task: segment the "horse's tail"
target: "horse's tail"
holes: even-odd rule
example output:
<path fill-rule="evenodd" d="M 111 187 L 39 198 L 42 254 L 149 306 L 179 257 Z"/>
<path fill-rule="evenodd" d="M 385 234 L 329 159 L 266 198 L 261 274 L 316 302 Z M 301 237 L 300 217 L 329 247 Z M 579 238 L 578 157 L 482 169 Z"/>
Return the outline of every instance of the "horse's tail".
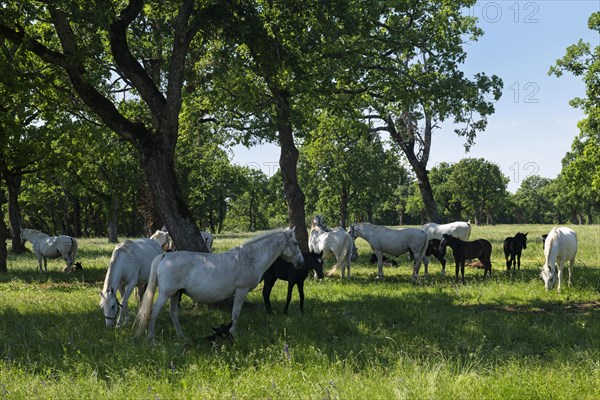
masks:
<path fill-rule="evenodd" d="M 71 261 L 71 266 L 74 264 L 78 255 L 78 243 L 76 239 L 71 237 L 71 247 L 68 255 Z"/>
<path fill-rule="evenodd" d="M 429 241 L 430 240 L 428 232 L 424 230 L 422 230 L 424 234 L 424 239 L 420 248 L 417 249 L 417 253 L 420 258 L 421 262 L 425 259 L 427 250 L 428 249 Z"/>
<path fill-rule="evenodd" d="M 151 269 L 146 290 L 145 291 L 134 323 L 135 335 L 137 337 L 141 336 L 146 331 L 151 313 L 155 291 L 157 286 L 157 269 L 159 264 L 165 256 L 165 252 L 154 258 L 151 265 Z"/>

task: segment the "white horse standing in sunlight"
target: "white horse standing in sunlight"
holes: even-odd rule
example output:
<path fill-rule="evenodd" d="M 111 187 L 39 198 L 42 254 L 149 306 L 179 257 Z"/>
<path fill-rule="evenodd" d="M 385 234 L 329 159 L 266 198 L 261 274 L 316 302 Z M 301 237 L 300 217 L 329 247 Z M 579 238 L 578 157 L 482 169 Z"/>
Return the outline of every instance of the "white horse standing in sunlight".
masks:
<path fill-rule="evenodd" d="M 426 224 L 422 226 L 422 229 L 428 234 L 429 240 L 433 239 L 437 239 L 441 240 L 444 234 L 450 235 L 463 241 L 468 241 L 471 231 L 471 227 L 470 222 L 456 221 L 451 223 L 445 224 L 439 224 L 432 222 Z"/>
<path fill-rule="evenodd" d="M 44 266 L 45 272 L 47 272 L 47 258 L 57 258 L 61 257 L 66 261 L 66 266 L 62 271 L 71 272 L 78 253 L 78 244 L 75 238 L 65 235 L 61 235 L 52 237 L 40 231 L 32 229 L 22 229 L 20 236 L 21 240 L 27 240 L 31 242 L 33 247 L 34 252 L 38 260 L 39 268 L 40 272 L 43 272 L 42 267 L 42 261 Z"/>
<path fill-rule="evenodd" d="M 374 225 L 369 223 L 353 224 L 349 229 L 351 238 L 360 237 L 368 242 L 378 259 L 378 278 L 383 279 L 383 252 L 393 256 L 398 256 L 407 252 L 410 250 L 414 256 L 414 260 L 412 280 L 416 280 L 422 262 L 427 263 L 427 260 L 425 256 L 429 242 L 427 233 L 424 230 L 417 228 L 391 229 L 383 226 Z"/>
<path fill-rule="evenodd" d="M 568 284 L 570 287 L 573 267 L 578 246 L 577 235 L 572 229 L 565 227 L 554 227 L 546 237 L 544 246 L 545 262 L 542 268 L 541 275 L 545 285 L 546 290 L 552 289 L 556 280 L 556 275 L 558 275 L 558 283 L 557 290 L 560 292 L 563 269 L 565 262 L 569 260 L 569 273 Z M 556 265 L 558 262 L 558 272 Z"/>

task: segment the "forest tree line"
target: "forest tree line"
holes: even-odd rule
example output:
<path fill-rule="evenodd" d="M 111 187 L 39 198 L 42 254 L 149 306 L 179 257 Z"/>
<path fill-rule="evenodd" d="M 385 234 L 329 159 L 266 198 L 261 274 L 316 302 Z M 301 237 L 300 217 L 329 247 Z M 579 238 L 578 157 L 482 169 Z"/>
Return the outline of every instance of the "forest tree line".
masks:
<path fill-rule="evenodd" d="M 419 2 L 261 1 L 99 1 L 95 8 L 81 1 L 27 2 L 9 0 L 0 10 L 0 95 L 0 161 L 2 212 L 12 231 L 13 249 L 21 247 L 16 232 L 24 226 L 77 236 L 141 236 L 166 224 L 178 248 L 199 251 L 207 248 L 198 229 L 218 231 L 233 229 L 253 230 L 285 225 L 295 226 L 300 246 L 307 247 L 306 221 L 317 211 L 335 226 L 359 220 L 391 225 L 462 219 L 480 223 L 523 222 L 594 222 L 599 207 L 598 49 L 581 42 L 571 47 L 549 72 L 558 76 L 566 72 L 581 76 L 586 85 L 586 98 L 572 100 L 587 115 L 556 179 L 526 178 L 515 195 L 506 191 L 507 178 L 491 162 L 467 158 L 455 164 L 428 165 L 433 131 L 446 121 L 455 123 L 454 133 L 467 150 L 484 129 L 504 86 L 499 77 L 481 72 L 467 77 L 460 69 L 466 55 L 464 44 L 477 40 L 483 33 L 474 17 L 465 12 L 476 0 Z M 231 144 L 248 144 L 275 142 L 281 149 L 276 175 L 229 163 Z M 600 13 L 592 14 L 589 29 L 600 30 Z"/>

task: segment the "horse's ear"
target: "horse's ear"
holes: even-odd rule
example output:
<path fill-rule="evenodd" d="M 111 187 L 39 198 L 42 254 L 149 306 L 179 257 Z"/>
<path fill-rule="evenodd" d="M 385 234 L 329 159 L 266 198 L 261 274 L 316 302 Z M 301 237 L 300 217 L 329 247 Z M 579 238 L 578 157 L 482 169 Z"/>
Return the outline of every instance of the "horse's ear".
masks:
<path fill-rule="evenodd" d="M 106 301 L 106 297 L 103 291 L 101 290 L 99 290 L 99 293 L 102 298 L 103 299 L 105 299 Z"/>
<path fill-rule="evenodd" d="M 527 236 L 528 234 L 528 232 L 523 235 Z"/>

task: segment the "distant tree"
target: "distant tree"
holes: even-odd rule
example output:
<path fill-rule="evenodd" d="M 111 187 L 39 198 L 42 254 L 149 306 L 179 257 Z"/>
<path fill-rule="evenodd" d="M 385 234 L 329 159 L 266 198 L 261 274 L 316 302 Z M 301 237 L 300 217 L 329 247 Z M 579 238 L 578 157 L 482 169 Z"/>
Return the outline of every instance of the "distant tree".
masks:
<path fill-rule="evenodd" d="M 442 220 L 446 220 L 446 222 L 457 221 L 462 220 L 465 209 L 460 196 L 454 196 L 453 189 L 449 181 L 453 170 L 454 164 L 443 162 L 431 168 L 429 175 L 430 180 L 435 200 L 440 208 Z"/>
<path fill-rule="evenodd" d="M 464 205 L 467 212 L 474 216 L 474 222 L 479 225 L 484 223 L 495 224 L 495 209 L 502 206 L 508 196 L 507 185 L 510 179 L 503 175 L 498 165 L 490 162 L 482 158 L 466 158 L 461 160 L 453 166 L 449 181 L 449 185 L 452 189 L 453 197 L 454 201 L 459 201 Z"/>
<path fill-rule="evenodd" d="M 348 74 L 347 80 L 339 79 L 340 85 L 346 92 L 361 93 L 366 113 L 372 124 L 373 131 L 386 131 L 403 152 L 416 178 L 428 218 L 431 222 L 440 220 L 429 177 L 428 165 L 433 133 L 444 121 L 453 121 L 458 127 L 454 132 L 466 140 L 465 147 L 468 151 L 478 133 L 486 128 L 488 116 L 494 112 L 493 102 L 500 98 L 502 86 L 501 78 L 478 73 L 468 78 L 460 68 L 466 57 L 464 43 L 476 40 L 484 33 L 476 25 L 476 19 L 464 13 L 464 9 L 474 4 L 474 0 L 448 2 L 444 1 L 388 3 L 382 8 L 372 7 L 369 11 L 375 10 L 375 14 L 365 13 L 369 32 L 356 40 L 355 48 L 351 49 L 357 67 Z"/>
<path fill-rule="evenodd" d="M 550 68 L 549 74 L 559 77 L 566 72 L 582 77 L 586 87 L 586 98 L 576 98 L 570 101 L 571 106 L 584 110 L 585 118 L 577 123 L 580 131 L 579 137 L 575 138 L 570 151 L 563 160 L 562 182 L 581 208 L 580 210 L 571 209 L 577 214 L 577 220 L 582 221 L 582 214 L 587 214 L 588 223 L 593 223 L 593 214 L 600 209 L 600 65 L 600 45 L 593 46 L 581 40 L 576 44 L 569 46 L 564 57 L 556 61 L 555 65 Z M 588 28 L 600 34 L 600 11 L 592 13 L 588 21 Z"/>
<path fill-rule="evenodd" d="M 66 103 L 58 101 L 58 96 L 63 93 L 68 101 L 68 94 L 61 82 L 63 77 L 55 72 L 47 69 L 35 56 L 21 50 L 19 46 L 0 36 L 0 96 L 3 100 L 0 106 L 0 178 L 4 180 L 8 194 L 8 206 L 9 222 L 12 234 L 12 251 L 18 253 L 25 251 L 20 236 L 22 216 L 19 201 L 24 176 L 40 170 L 46 170 L 56 164 L 57 158 L 49 149 L 53 138 L 52 125 L 64 115 L 59 112 L 58 105 Z"/>
<path fill-rule="evenodd" d="M 389 151 L 385 150 L 379 136 L 369 133 L 368 127 L 359 121 L 325 113 L 321 115 L 319 124 L 302 146 L 302 154 L 310 171 L 307 185 L 318 189 L 315 193 L 318 197 L 316 207 L 321 214 L 326 214 L 331 225 L 347 227 L 350 212 L 363 220 L 372 221 L 374 213 L 386 199 L 392 195 L 399 181 L 400 168 L 396 157 L 391 157 Z"/>
<path fill-rule="evenodd" d="M 236 167 L 239 174 L 239 178 L 237 184 L 236 192 L 232 197 L 228 199 L 228 212 L 225 222 L 228 229 L 234 228 L 252 232 L 253 231 L 269 228 L 268 222 L 266 197 L 267 185 L 267 176 L 260 170 L 247 167 Z"/>
<path fill-rule="evenodd" d="M 133 144 L 140 154 L 141 162 L 154 201 L 178 248 L 201 251 L 206 251 L 206 247 L 179 186 L 175 168 L 175 150 L 178 137 L 183 88 L 193 70 L 191 66 L 191 49 L 201 54 L 202 46 L 192 47 L 196 40 L 211 41 L 220 30 L 224 8 L 222 4 L 200 3 L 189 0 L 181 2 L 166 1 L 158 2 L 130 1 L 125 4 L 111 1 L 100 1 L 92 7 L 76 1 L 60 1 L 44 3 L 35 3 L 10 0 L 3 3 L 0 19 L 0 37 L 20 46 L 21 51 L 36 55 L 47 66 L 58 70 L 67 75 L 74 91 L 92 113 L 123 139 Z"/>
<path fill-rule="evenodd" d="M 514 199 L 515 204 L 518 211 L 518 221 L 522 223 L 540 223 L 538 224 L 550 223 L 554 214 L 553 209 L 552 198 L 548 196 L 548 186 L 551 184 L 552 180 L 548 178 L 544 178 L 537 175 L 533 175 L 526 178 L 522 181 L 520 186 L 515 194 Z"/>

